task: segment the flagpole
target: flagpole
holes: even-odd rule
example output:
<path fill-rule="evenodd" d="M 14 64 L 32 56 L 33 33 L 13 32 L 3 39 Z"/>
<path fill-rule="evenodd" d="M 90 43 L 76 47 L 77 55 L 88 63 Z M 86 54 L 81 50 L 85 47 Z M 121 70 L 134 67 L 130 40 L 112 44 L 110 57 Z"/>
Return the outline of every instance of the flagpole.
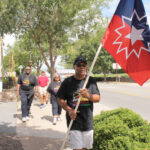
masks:
<path fill-rule="evenodd" d="M 96 61 L 99 54 L 101 50 L 103 45 L 102 44 L 101 42 L 97 51 L 93 61 L 89 71 L 88 74 L 88 75 L 82 88 L 83 90 L 85 88 L 88 82 L 89 78 L 91 74 Z M 60 150 L 63 150 L 64 148 L 64 146 L 68 137 L 71 127 L 73 123 L 73 120 L 71 120 L 67 131 L 66 136 Z M 76 113 L 80 103 L 80 98 L 79 98 L 76 106 L 74 112 Z"/>

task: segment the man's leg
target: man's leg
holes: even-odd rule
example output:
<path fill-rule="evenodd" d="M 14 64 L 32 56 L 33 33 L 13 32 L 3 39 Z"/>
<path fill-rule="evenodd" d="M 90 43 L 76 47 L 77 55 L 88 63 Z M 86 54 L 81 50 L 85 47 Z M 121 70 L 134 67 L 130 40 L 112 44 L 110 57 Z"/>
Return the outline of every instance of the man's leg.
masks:
<path fill-rule="evenodd" d="M 29 93 L 27 104 L 27 116 L 29 116 L 29 114 L 32 102 L 34 97 L 34 93 L 30 94 Z"/>
<path fill-rule="evenodd" d="M 43 98 L 43 94 L 40 94 L 40 100 L 42 106 L 44 103 Z"/>
<path fill-rule="evenodd" d="M 93 147 L 93 132 L 94 134 L 93 130 L 89 130 L 91 131 L 84 131 L 82 132 L 83 142 L 83 147 L 84 149 L 82 150 L 86 149 L 84 150 L 88 149 L 92 149 Z"/>
<path fill-rule="evenodd" d="M 48 100 L 46 96 L 47 89 L 47 85 L 45 88 L 44 86 L 43 93 L 43 98 L 44 104 L 46 101 L 46 104 L 48 104 Z"/>
<path fill-rule="evenodd" d="M 22 117 L 26 117 L 27 115 L 27 95 L 26 94 L 22 92 L 20 95 L 21 103 L 21 105 Z"/>
<path fill-rule="evenodd" d="M 76 150 L 82 150 L 83 146 L 82 133 L 81 131 L 77 130 L 71 130 L 69 134 L 69 141 L 71 149 Z"/>
<path fill-rule="evenodd" d="M 92 149 L 93 141 L 93 130 L 87 131 L 81 131 L 75 130 L 71 130 L 69 136 L 70 147 L 74 150 L 83 150 Z"/>
<path fill-rule="evenodd" d="M 46 93 L 44 96 L 44 103 L 45 101 L 47 105 L 48 104 L 48 100 L 46 96 Z"/>
<path fill-rule="evenodd" d="M 43 87 L 39 87 L 40 98 L 40 102 L 41 104 L 40 108 L 43 108 L 44 104 L 43 97 Z"/>
<path fill-rule="evenodd" d="M 47 105 L 48 101 L 46 99 L 46 95 L 43 95 L 43 101 L 45 104 L 45 101 Z"/>

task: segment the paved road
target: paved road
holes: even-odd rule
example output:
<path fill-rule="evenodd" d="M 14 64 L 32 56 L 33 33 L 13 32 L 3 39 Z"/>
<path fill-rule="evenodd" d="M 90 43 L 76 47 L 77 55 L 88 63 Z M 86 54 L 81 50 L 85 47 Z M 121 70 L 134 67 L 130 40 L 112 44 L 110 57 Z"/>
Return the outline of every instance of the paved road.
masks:
<path fill-rule="evenodd" d="M 142 117 L 150 122 L 150 83 L 147 83 L 142 86 L 140 86 L 134 83 L 120 83 L 122 84 L 116 83 L 98 83 L 101 93 L 101 104 L 102 104 L 113 109 L 116 108 L 120 108 L 120 107 L 132 109 L 135 112 L 141 115 Z"/>

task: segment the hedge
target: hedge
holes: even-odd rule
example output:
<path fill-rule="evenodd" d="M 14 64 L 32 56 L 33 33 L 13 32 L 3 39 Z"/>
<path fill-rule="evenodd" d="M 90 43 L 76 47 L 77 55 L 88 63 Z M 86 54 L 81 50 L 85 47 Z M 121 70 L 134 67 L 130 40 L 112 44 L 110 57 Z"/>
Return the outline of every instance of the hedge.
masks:
<path fill-rule="evenodd" d="M 2 80 L 3 85 L 3 89 L 9 89 L 14 86 L 16 85 L 16 78 L 14 77 L 3 77 Z"/>
<path fill-rule="evenodd" d="M 150 124 L 146 121 L 141 118 L 141 116 L 133 112 L 132 110 L 120 108 L 121 109 L 117 109 L 110 111 L 105 111 L 101 113 L 101 114 L 94 117 L 94 139 L 93 150 L 150 150 Z"/>

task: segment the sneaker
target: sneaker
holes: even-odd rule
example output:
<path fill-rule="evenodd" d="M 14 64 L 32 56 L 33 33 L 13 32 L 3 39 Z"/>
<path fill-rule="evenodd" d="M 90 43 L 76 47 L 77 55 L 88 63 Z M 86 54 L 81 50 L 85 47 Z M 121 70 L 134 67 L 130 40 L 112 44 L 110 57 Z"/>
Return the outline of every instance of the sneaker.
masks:
<path fill-rule="evenodd" d="M 59 117 L 57 117 L 57 121 L 60 121 L 62 119 Z"/>
<path fill-rule="evenodd" d="M 53 121 L 53 125 L 56 125 L 57 119 L 58 118 L 54 118 Z"/>
<path fill-rule="evenodd" d="M 29 116 L 26 116 L 26 121 L 28 121 L 30 119 Z"/>
<path fill-rule="evenodd" d="M 41 104 L 40 107 L 41 109 L 44 108 L 44 104 Z"/>
<path fill-rule="evenodd" d="M 25 122 L 26 122 L 26 117 L 22 117 L 22 121 Z"/>

